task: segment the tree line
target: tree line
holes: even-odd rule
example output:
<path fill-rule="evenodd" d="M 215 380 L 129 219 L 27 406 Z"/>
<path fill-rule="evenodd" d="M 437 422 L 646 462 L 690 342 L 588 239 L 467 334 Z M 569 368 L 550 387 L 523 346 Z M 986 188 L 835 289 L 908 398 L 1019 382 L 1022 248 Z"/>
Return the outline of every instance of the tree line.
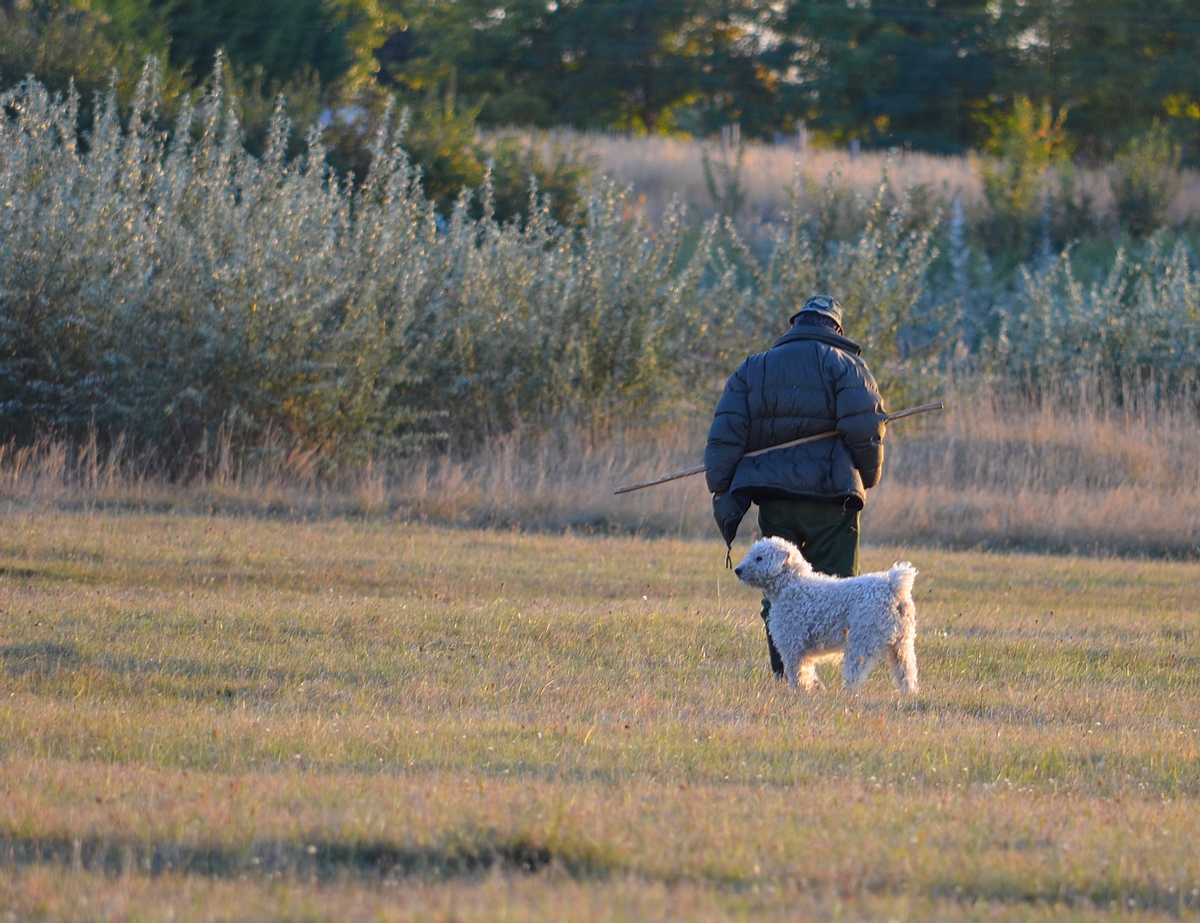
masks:
<path fill-rule="evenodd" d="M 148 53 L 168 62 L 166 86 L 187 87 L 209 74 L 217 49 L 223 49 L 248 109 L 257 101 L 265 125 L 275 93 L 284 92 L 299 123 L 317 115 L 354 120 L 360 110 L 378 113 L 386 96 L 397 96 L 428 120 L 467 126 L 532 125 L 707 135 L 734 121 L 748 137 L 775 138 L 801 126 L 831 142 L 955 153 L 982 147 L 1018 100 L 1028 100 L 1061 115 L 1063 132 L 1079 154 L 1103 158 L 1154 126 L 1162 126 L 1191 162 L 1200 154 L 1200 9 L 1186 0 L 619 0 L 90 0 L 0 0 L 0 82 L 10 85 L 32 72 L 49 86 L 63 88 L 71 77 L 84 92 L 104 88 L 114 71 L 131 88 Z"/>

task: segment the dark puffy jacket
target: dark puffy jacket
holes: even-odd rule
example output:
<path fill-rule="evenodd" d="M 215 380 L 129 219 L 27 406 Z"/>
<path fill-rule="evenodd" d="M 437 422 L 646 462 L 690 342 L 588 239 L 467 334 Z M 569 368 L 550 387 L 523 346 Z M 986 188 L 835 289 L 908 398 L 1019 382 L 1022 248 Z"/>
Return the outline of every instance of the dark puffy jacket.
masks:
<path fill-rule="evenodd" d="M 860 510 L 865 502 L 865 490 L 879 483 L 883 462 L 884 409 L 875 381 L 860 356 L 860 346 L 831 330 L 815 325 L 797 324 L 767 351 L 747 358 L 728 380 L 717 406 L 704 454 L 708 488 L 715 496 L 714 509 L 726 540 L 730 541 L 750 502 L 765 499 L 805 499 L 839 502 Z M 836 428 L 840 436 L 743 459 L 745 453 Z"/>

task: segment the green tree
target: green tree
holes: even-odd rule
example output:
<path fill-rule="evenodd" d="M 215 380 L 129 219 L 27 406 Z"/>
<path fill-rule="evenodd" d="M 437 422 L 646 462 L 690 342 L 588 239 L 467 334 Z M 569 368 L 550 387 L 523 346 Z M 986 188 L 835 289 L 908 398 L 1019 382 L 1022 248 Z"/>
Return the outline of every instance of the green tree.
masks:
<path fill-rule="evenodd" d="M 561 5 L 552 24 L 557 57 L 562 61 L 562 74 L 557 83 L 555 114 L 562 120 L 579 125 L 595 125 L 643 131 L 668 130 L 681 126 L 707 132 L 726 121 L 743 121 L 751 132 L 770 120 L 762 115 L 770 91 L 765 72 L 758 66 L 756 41 L 749 29 L 757 16 L 751 4 L 729 0 L 699 0 L 689 3 L 664 3 L 653 0 L 569 0 Z"/>
<path fill-rule="evenodd" d="M 887 146 L 907 144 L 927 150 L 961 151 L 980 142 L 982 133 L 974 114 L 995 87 L 1002 42 L 996 41 L 1002 25 L 984 0 L 889 0 L 887 4 L 849 3 L 844 0 L 804 0 L 783 5 L 771 26 L 783 39 L 766 58 L 779 75 L 794 75 L 784 85 L 784 92 L 793 107 L 807 110 L 811 123 L 843 142 L 855 136 L 868 145 Z"/>
<path fill-rule="evenodd" d="M 479 110 L 480 120 L 486 124 L 551 125 L 550 102 L 545 92 L 560 71 L 560 62 L 555 60 L 548 31 L 549 10 L 544 0 L 515 0 L 499 5 L 478 0 L 417 0 L 396 6 L 407 27 L 394 32 L 379 50 L 381 84 L 413 101 L 429 95 L 452 95 Z"/>
<path fill-rule="evenodd" d="M 1155 122 L 1149 130 L 1132 138 L 1113 160 L 1113 188 L 1118 220 L 1133 236 L 1146 237 L 1166 225 L 1169 206 L 1181 182 L 1179 149 L 1159 122 Z"/>
<path fill-rule="evenodd" d="M 223 50 L 233 66 L 249 71 L 259 68 L 267 79 L 282 83 L 302 73 L 313 72 L 326 85 L 347 81 L 360 84 L 372 75 L 376 67 L 374 51 L 384 43 L 390 30 L 400 27 L 401 21 L 374 0 L 152 0 L 158 13 L 163 16 L 170 39 L 170 61 L 178 68 L 189 68 L 196 73 L 206 73 L 218 50 Z"/>
<path fill-rule="evenodd" d="M 759 64 L 755 23 L 761 19 L 750 0 L 700 0 L 688 3 L 664 3 L 657 0 L 570 0 L 548 4 L 542 0 L 512 0 L 499 4 L 482 0 L 415 0 L 397 7 L 411 27 L 405 34 L 394 34 L 380 51 L 387 80 L 402 91 L 444 92 L 447 87 L 468 104 L 477 106 L 484 124 L 567 124 L 649 131 L 681 129 L 706 133 L 727 122 L 740 121 L 746 130 L 764 132 L 775 126 L 774 93 L 768 72 Z"/>
<path fill-rule="evenodd" d="M 1070 168 L 1071 144 L 1063 129 L 1065 111 L 1054 112 L 1048 102 L 1036 105 L 1026 97 L 1018 97 L 1010 112 L 992 122 L 992 136 L 986 148 L 997 160 L 983 164 L 982 184 L 993 213 L 985 231 L 991 251 L 1000 259 L 1012 263 L 1023 262 L 1029 255 L 1040 224 L 1049 217 L 1049 182 L 1053 168 Z"/>
<path fill-rule="evenodd" d="M 54 0 L 0 1 L 0 84 L 10 85 L 32 74 L 54 92 L 65 93 L 72 82 L 80 94 L 83 107 L 90 107 L 93 94 L 107 92 L 116 74 L 116 86 L 124 93 L 132 92 L 147 54 L 164 54 L 167 40 L 160 21 L 142 0 L 114 0 L 110 3 L 91 6 Z M 169 95 L 178 91 L 178 82 L 169 77 L 163 91 Z"/>
<path fill-rule="evenodd" d="M 1009 25 L 1006 31 L 1012 41 L 1013 67 L 1007 72 L 1002 91 L 1047 100 L 1054 108 L 1070 106 L 1066 127 L 1084 150 L 1096 156 L 1111 154 L 1131 138 L 1148 130 L 1157 118 L 1178 141 L 1200 148 L 1200 60 L 1195 52 L 1200 34 L 1200 11 L 1192 0 L 1003 0 L 1001 16 Z"/>

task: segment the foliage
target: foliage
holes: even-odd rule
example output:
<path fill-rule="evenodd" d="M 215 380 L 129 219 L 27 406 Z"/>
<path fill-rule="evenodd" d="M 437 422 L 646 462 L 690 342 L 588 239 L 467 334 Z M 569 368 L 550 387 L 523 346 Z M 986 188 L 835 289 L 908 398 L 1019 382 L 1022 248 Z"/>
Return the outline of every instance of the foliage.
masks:
<path fill-rule="evenodd" d="M 439 405 L 454 407 L 454 426 L 461 434 L 500 433 L 524 424 L 537 429 L 564 414 L 596 420 L 644 415 L 670 406 L 694 371 L 692 356 L 710 334 L 720 338 L 722 321 L 713 317 L 699 291 L 704 254 L 679 262 L 688 227 L 679 218 L 669 219 L 652 234 L 646 220 L 631 212 L 625 195 L 602 187 L 587 198 L 585 224 L 578 238 L 554 222 L 544 208 L 534 213 L 525 225 L 473 224 L 460 206 L 445 236 L 452 254 L 439 311 L 429 319 L 420 365 Z M 709 300 L 721 298 L 720 286 L 704 294 Z"/>
<path fill-rule="evenodd" d="M 1023 269 L 1020 297 L 1006 316 L 1000 345 L 1003 361 L 1010 371 L 1036 380 L 1039 376 L 1100 377 L 1117 384 L 1146 380 L 1167 391 L 1180 392 L 1196 384 L 1196 358 L 1200 353 L 1200 267 L 1195 256 L 1182 241 L 1171 246 L 1162 238 L 1151 240 L 1135 261 L 1122 249 L 1106 274 L 1087 286 L 1077 279 L 1066 253 L 1044 270 Z"/>
<path fill-rule="evenodd" d="M 283 83 L 305 72 L 315 73 L 324 84 L 342 84 L 344 90 L 361 86 L 378 68 L 373 53 L 383 44 L 388 33 L 402 24 L 401 19 L 374 0 L 212 0 L 157 0 L 170 38 L 170 59 L 173 66 L 203 73 L 221 50 L 234 65 L 249 70 L 259 67 L 267 79 Z"/>
<path fill-rule="evenodd" d="M 841 290 L 859 306 L 858 324 L 876 354 L 891 354 L 920 294 L 931 229 L 912 229 L 907 197 L 873 204 L 862 236 L 844 245 L 796 233 L 780 237 L 761 272 L 731 226 L 712 225 L 700 232 L 677 210 L 654 225 L 634 207 L 629 194 L 599 181 L 584 196 L 569 182 L 558 200 L 526 185 L 524 218 L 513 222 L 498 211 L 517 207 L 486 179 L 478 195 L 460 194 L 444 219 L 422 191 L 420 172 L 399 145 L 411 137 L 385 113 L 374 132 L 369 173 L 353 185 L 340 183 L 327 171 L 320 134 L 311 134 L 304 154 L 287 159 L 288 121 L 276 110 L 260 159 L 248 153 L 220 68 L 199 107 L 183 109 L 169 138 L 158 132 L 158 71 L 149 65 L 124 129 L 114 93 L 103 100 L 86 154 L 75 143 L 76 99 L 56 100 L 37 82 L 26 82 L 3 98 L 11 113 L 0 135 L 0 180 L 8 219 L 0 291 L 0 402 L 9 430 L 29 436 L 47 426 L 79 433 L 92 426 L 183 454 L 223 431 L 241 445 L 281 437 L 332 456 L 382 452 L 418 438 L 433 413 L 457 440 L 550 424 L 564 415 L 598 421 L 645 417 L 675 406 L 699 382 L 710 383 L 787 316 L 791 267 L 812 267 L 811 285 Z M 511 137 L 493 143 L 494 176 L 536 173 L 540 156 Z M 560 150 L 551 179 L 580 169 Z"/>
<path fill-rule="evenodd" d="M 987 0 L 889 0 L 887 4 L 847 3 L 843 0 L 810 0 L 781 4 L 772 27 L 783 39 L 763 58 L 777 70 L 798 67 L 803 79 L 782 84 L 779 96 L 804 106 L 814 127 L 841 144 L 855 137 L 870 145 L 885 147 L 904 145 L 935 151 L 959 151 L 981 140 L 974 116 L 978 101 L 997 91 L 1000 24 L 993 20 Z"/>
<path fill-rule="evenodd" d="M 613 127 L 639 132 L 681 130 L 707 134 L 728 121 L 740 121 L 759 134 L 769 131 L 773 117 L 769 78 L 755 60 L 755 41 L 750 27 L 756 17 L 755 5 L 745 0 L 711 0 L 682 4 L 648 2 L 598 3 L 569 0 L 553 4 L 524 0 L 508 2 L 421 0 L 399 4 L 412 28 L 380 51 L 389 84 L 403 91 L 425 92 L 450 86 L 479 110 L 484 125 L 529 125 L 570 124 L 582 127 Z"/>
<path fill-rule="evenodd" d="M 536 205 L 530 198 L 531 183 L 546 200 L 555 219 L 563 225 L 578 223 L 584 189 L 592 173 L 587 158 L 578 146 L 559 140 L 544 145 L 536 136 L 501 131 L 484 138 L 478 130 L 474 112 L 457 109 L 452 94 L 440 98 L 426 94 L 413 108 L 405 109 L 404 149 L 420 170 L 420 186 L 444 219 L 450 215 L 464 190 L 479 188 L 488 177 L 492 188 L 492 218 L 502 223 L 514 220 L 526 221 Z M 326 112 L 322 120 L 328 160 L 340 177 L 365 177 L 373 167 L 369 142 L 390 110 L 387 100 L 377 98 Z M 260 120 L 252 138 L 265 135 L 266 124 L 261 117 L 266 100 L 253 83 L 241 96 L 241 112 L 247 109 L 246 99 L 256 102 Z M 482 216 L 481 203 L 475 198 L 469 205 L 474 218 Z"/>
<path fill-rule="evenodd" d="M 745 151 L 740 135 L 740 126 L 734 124 L 723 131 L 718 157 L 711 156 L 707 146 L 701 147 L 701 159 L 706 188 L 718 213 L 736 220 L 745 203 L 745 192 L 742 181 L 742 173 Z"/>
<path fill-rule="evenodd" d="M 962 208 L 953 209 L 948 233 L 928 188 L 882 186 L 865 200 L 830 179 L 814 212 L 799 203 L 774 221 L 739 227 L 726 217 L 701 227 L 676 208 L 659 221 L 648 219 L 629 192 L 588 176 L 585 163 L 567 150 L 513 134 L 470 139 L 475 191 L 445 185 L 441 203 L 429 199 L 407 146 L 419 147 L 421 118 L 399 124 L 389 109 L 369 118 L 365 166 L 346 182 L 330 170 L 319 130 L 297 151 L 280 103 L 253 155 L 221 67 L 195 109 L 184 100 L 173 131 L 162 133 L 161 76 L 151 61 L 124 121 L 114 91 L 101 100 L 85 147 L 77 143 L 78 96 L 56 99 L 34 80 L 4 94 L 0 136 L 0 192 L 7 232 L 0 244 L 0 409 L 6 430 L 26 441 L 49 427 L 81 439 L 93 427 L 108 441 L 123 435 L 179 461 L 222 435 L 238 446 L 291 443 L 331 459 L 379 455 L 442 433 L 459 445 L 514 431 L 539 432 L 567 420 L 622 424 L 705 407 L 736 359 L 770 342 L 799 303 L 814 291 L 832 291 L 847 305 L 847 324 L 892 400 L 904 399 L 937 371 L 965 364 L 1030 381 L 1053 371 L 1127 381 L 1149 377 L 1168 390 L 1190 388 L 1200 337 L 1195 259 L 1187 245 L 1157 237 L 1108 263 L 1079 261 L 1068 254 L 1022 267 L 1015 288 L 968 243 Z M 1032 132 L 1007 143 L 1024 159 L 1009 188 L 1028 220 L 1035 169 L 1055 157 L 1054 139 Z"/>
<path fill-rule="evenodd" d="M 561 139 L 555 139 L 547 149 L 534 136 L 524 137 L 506 132 L 481 145 L 490 173 L 493 215 L 496 221 L 527 220 L 532 210 L 536 210 L 538 201 L 543 201 L 556 223 L 565 226 L 574 226 L 584 219 L 585 211 L 585 192 L 592 183 L 594 171 L 589 158 L 579 147 Z"/>
<path fill-rule="evenodd" d="M 751 131 L 763 131 L 769 122 L 766 82 L 754 59 L 755 38 L 747 31 L 756 14 L 755 5 L 747 0 L 701 0 L 683 5 L 642 0 L 632 3 L 594 3 L 583 0 L 569 0 L 560 5 L 561 19 L 553 33 L 563 61 L 557 108 L 558 118 L 575 125 L 603 125 L 636 131 L 660 131 L 680 128 L 706 134 L 725 122 L 738 121 Z"/>
<path fill-rule="evenodd" d="M 103 91 L 110 67 L 118 66 L 126 90 L 136 82 L 138 63 L 146 54 L 169 55 L 170 71 L 196 83 L 222 47 L 237 73 L 272 87 L 317 80 L 325 107 L 367 106 L 384 91 L 416 110 L 426 98 L 453 97 L 484 126 L 574 126 L 710 136 L 726 124 L 739 123 L 750 138 L 770 139 L 806 121 L 818 140 L 944 152 L 977 149 L 987 141 L 987 122 L 1022 98 L 1067 114 L 1062 128 L 1088 157 L 1106 157 L 1158 123 L 1193 161 L 1200 148 L 1200 73 L 1194 65 L 1195 14 L 1186 0 L 1020 0 L 897 0 L 884 4 L 822 0 L 694 0 L 689 3 L 511 0 L 284 0 L 10 0 L 0 4 L 0 74 L 10 85 L 30 73 L 60 91 L 76 73 L 87 104 L 92 88 Z"/>
<path fill-rule="evenodd" d="M 1123 227 L 1136 237 L 1145 237 L 1165 226 L 1168 208 L 1180 184 L 1180 150 L 1157 121 L 1148 131 L 1131 139 L 1114 160 L 1113 169 L 1113 188 L 1118 219 Z"/>
<path fill-rule="evenodd" d="M 1048 181 L 1052 167 L 1069 165 L 1070 145 L 1063 130 L 1064 111 L 1053 112 L 1048 102 L 1037 107 L 1028 97 L 1016 99 L 1011 112 L 993 121 L 989 151 L 999 159 L 996 163 L 985 163 L 982 173 L 983 190 L 992 210 L 992 223 L 989 234 L 992 252 L 1019 262 L 1027 258 L 1039 223 L 1048 213 Z"/>
<path fill-rule="evenodd" d="M 1065 127 L 1087 153 L 1096 156 L 1109 154 L 1130 138 L 1149 129 L 1158 119 L 1177 140 L 1194 147 L 1200 138 L 1200 81 L 1195 64 L 1196 8 L 1189 0 L 1093 0 L 1065 3 L 1060 0 L 1027 0 L 1003 4 L 1006 35 L 1026 39 L 1016 44 L 1005 81 L 1009 93 L 1027 94 L 1058 107 L 1071 106 Z"/>
<path fill-rule="evenodd" d="M 87 156 L 74 145 L 75 98 L 54 101 L 38 83 L 26 83 L 4 96 L 4 104 L 21 115 L 0 134 L 0 187 L 8 214 L 4 250 L 0 385 L 7 428 L 17 433 L 45 425 L 71 430 L 90 425 L 155 444 L 169 454 L 194 446 L 224 427 L 253 442 L 275 427 L 296 441 L 330 451 L 361 451 L 366 436 L 385 446 L 403 438 L 413 413 L 396 401 L 395 390 L 406 372 L 400 350 L 413 302 L 387 297 L 403 285 L 421 288 L 420 278 L 403 274 L 432 233 L 432 214 L 406 158 L 380 138 L 381 167 L 372 186 L 354 193 L 330 184 L 317 138 L 305 158 L 287 165 L 284 156 L 289 125 L 278 115 L 261 162 L 244 152 L 234 109 L 224 95 L 220 73 L 197 111 L 185 106 L 170 142 L 156 131 L 158 74 L 151 63 L 139 87 L 126 132 L 120 124 L 115 93 L 101 103 Z M 385 213 L 396 233 L 376 234 Z"/>
<path fill-rule="evenodd" d="M 223 93 L 235 110 L 246 149 L 261 157 L 269 140 L 273 120 L 281 104 L 293 125 L 314 125 L 326 115 L 324 138 L 329 163 L 344 174 L 363 156 L 359 150 L 366 145 L 362 125 L 348 126 L 343 119 L 329 118 L 327 105 L 327 92 L 314 71 L 298 74 L 283 82 L 268 77 L 261 66 L 239 67 L 230 63 L 222 56 Z M 304 138 L 293 131 L 287 147 L 289 158 L 302 154 L 304 147 Z"/>
<path fill-rule="evenodd" d="M 327 170 L 319 134 L 312 133 L 304 156 L 287 160 L 288 122 L 277 111 L 261 160 L 247 153 L 220 71 L 198 108 L 184 108 L 169 139 L 156 131 L 159 73 L 151 62 L 123 130 L 114 92 L 102 102 L 86 155 L 75 142 L 77 98 L 55 99 L 36 81 L 4 94 L 1 104 L 16 117 L 0 122 L 0 191 L 8 232 L 0 243 L 0 403 L 7 431 L 27 436 L 46 426 L 79 433 L 88 427 L 185 453 L 225 429 L 240 443 L 259 443 L 272 433 L 332 455 L 385 452 L 419 436 L 419 420 L 452 407 L 449 429 L 465 440 L 520 425 L 545 426 L 558 412 L 645 414 L 668 403 L 693 373 L 697 348 L 722 359 L 732 342 L 714 308 L 729 287 L 714 283 L 700 293 L 705 251 L 681 258 L 690 227 L 680 217 L 654 229 L 630 207 L 626 194 L 602 185 L 583 202 L 580 232 L 556 223 L 543 199 L 523 223 L 497 224 L 490 190 L 483 191 L 483 218 L 471 218 L 469 196 L 462 195 L 444 223 L 420 188 L 420 173 L 399 146 L 402 135 L 385 116 L 371 145 L 371 171 L 360 184 L 339 184 Z"/>
<path fill-rule="evenodd" d="M 395 5 L 405 18 L 406 28 L 393 33 L 378 51 L 380 83 L 409 102 L 432 95 L 459 95 L 471 106 L 481 108 L 485 125 L 549 125 L 549 103 L 541 96 L 541 80 L 551 80 L 555 62 L 546 60 L 545 33 L 549 8 L 537 0 L 513 0 L 500 6 L 475 0 L 450 3 L 443 0 L 404 0 Z"/>
<path fill-rule="evenodd" d="M 0 87 L 13 84 L 29 75 L 34 75 L 51 90 L 65 93 L 73 83 L 85 104 L 89 104 L 93 94 L 107 89 L 116 73 L 118 86 L 123 93 L 130 93 L 139 78 L 145 54 L 165 52 L 166 40 L 160 29 L 150 26 L 122 28 L 124 24 L 98 9 L 38 0 L 27 4 L 0 4 Z"/>
<path fill-rule="evenodd" d="M 410 28 L 393 34 L 379 55 L 391 86 L 420 90 L 452 83 L 468 105 L 479 106 L 484 124 L 552 124 L 708 134 L 735 120 L 754 137 L 792 130 L 800 117 L 839 144 L 855 137 L 870 145 L 959 152 L 987 140 L 976 113 L 1001 109 L 1021 95 L 1060 110 L 1072 105 L 1068 129 L 1089 154 L 1104 154 L 1160 117 L 1179 140 L 1195 142 L 1200 121 L 1200 86 L 1189 56 L 1192 17 L 1184 0 L 1103 0 L 1099 5 L 1037 0 L 1007 4 L 978 0 L 899 0 L 886 4 L 847 3 L 842 0 L 797 0 L 771 5 L 741 0 L 705 0 L 688 4 L 579 2 L 396 0 Z"/>
<path fill-rule="evenodd" d="M 908 188 L 896 192 L 885 177 L 875 196 L 864 202 L 852 196 L 847 204 L 845 193 L 830 181 L 815 219 L 797 207 L 798 195 L 793 197 L 793 208 L 774 232 L 775 240 L 755 286 L 760 298 L 760 335 L 765 339 L 781 317 L 791 314 L 814 292 L 834 293 L 846 307 L 845 326 L 847 335 L 859 342 L 885 392 L 900 398 L 907 382 L 914 383 L 945 350 L 954 325 L 949 302 L 935 302 L 927 297 L 928 272 L 938 252 L 932 238 L 938 220 L 923 209 L 923 190 Z M 837 232 L 848 206 L 857 229 L 848 234 Z"/>
<path fill-rule="evenodd" d="M 421 183 L 425 194 L 445 214 L 450 213 L 464 189 L 480 187 L 487 170 L 475 132 L 474 114 L 457 110 L 453 94 L 442 98 L 426 97 L 410 114 L 404 141 L 406 150 L 421 167 Z"/>

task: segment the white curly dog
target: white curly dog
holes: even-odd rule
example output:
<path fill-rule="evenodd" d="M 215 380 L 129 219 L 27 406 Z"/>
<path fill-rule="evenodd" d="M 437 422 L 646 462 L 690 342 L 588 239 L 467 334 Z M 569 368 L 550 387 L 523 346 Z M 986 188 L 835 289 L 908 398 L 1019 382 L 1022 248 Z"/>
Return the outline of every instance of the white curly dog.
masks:
<path fill-rule="evenodd" d="M 770 603 L 767 628 L 783 660 L 787 681 L 810 691 L 825 688 L 815 673 L 816 664 L 842 657 L 844 682 L 849 690 L 857 691 L 882 653 L 886 655 L 895 684 L 908 694 L 919 691 L 915 654 L 916 610 L 911 594 L 917 570 L 908 562 L 898 563 L 888 570 L 849 578 L 839 578 L 815 572 L 795 545 L 777 536 L 756 541 L 734 571 L 742 583 L 761 589 Z"/>

